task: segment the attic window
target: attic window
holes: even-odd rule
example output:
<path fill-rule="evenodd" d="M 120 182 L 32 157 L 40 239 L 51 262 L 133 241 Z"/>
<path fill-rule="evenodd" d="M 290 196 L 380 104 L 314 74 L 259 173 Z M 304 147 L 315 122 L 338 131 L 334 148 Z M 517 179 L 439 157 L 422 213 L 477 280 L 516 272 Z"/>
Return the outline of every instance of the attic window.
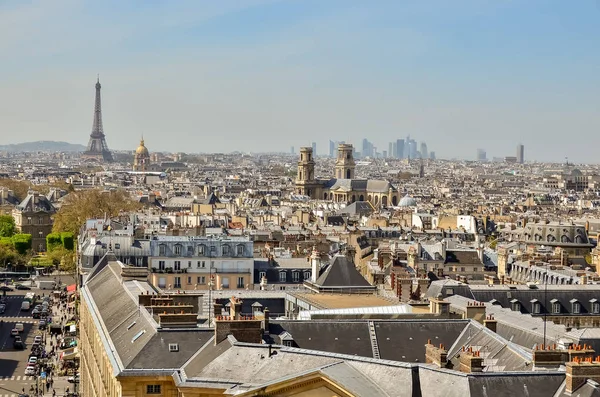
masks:
<path fill-rule="evenodd" d="M 134 322 L 130 324 L 127 328 L 127 330 L 131 329 L 136 323 L 136 321 L 134 321 Z"/>
<path fill-rule="evenodd" d="M 115 243 L 115 249 L 120 249 L 120 243 Z"/>
<path fill-rule="evenodd" d="M 139 332 L 132 338 L 132 343 L 134 342 L 142 336 L 142 335 L 147 331 L 143 330 Z"/>
<path fill-rule="evenodd" d="M 169 346 L 169 352 L 178 352 L 179 350 L 179 345 L 176 343 L 170 343 Z"/>

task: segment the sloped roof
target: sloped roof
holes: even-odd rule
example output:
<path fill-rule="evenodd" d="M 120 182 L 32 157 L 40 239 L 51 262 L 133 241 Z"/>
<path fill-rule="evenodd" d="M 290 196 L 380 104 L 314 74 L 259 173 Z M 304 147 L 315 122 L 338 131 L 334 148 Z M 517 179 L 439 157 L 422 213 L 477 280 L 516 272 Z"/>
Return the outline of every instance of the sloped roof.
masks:
<path fill-rule="evenodd" d="M 345 256 L 335 256 L 333 261 L 325 270 L 316 281 L 315 284 L 322 287 L 371 287 L 370 283 L 360 274 L 353 263 Z"/>

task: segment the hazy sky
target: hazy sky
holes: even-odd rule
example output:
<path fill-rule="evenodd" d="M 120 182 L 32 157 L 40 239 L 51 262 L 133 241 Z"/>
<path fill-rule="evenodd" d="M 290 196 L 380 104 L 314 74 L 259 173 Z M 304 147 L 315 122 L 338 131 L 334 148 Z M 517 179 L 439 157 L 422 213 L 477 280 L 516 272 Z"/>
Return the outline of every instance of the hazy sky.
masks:
<path fill-rule="evenodd" d="M 316 141 L 320 153 L 328 152 L 328 139 L 343 140 L 358 144 L 365 136 L 382 150 L 387 150 L 389 141 L 409 135 L 425 142 L 440 157 L 475 158 L 477 148 L 487 149 L 488 157 L 514 155 L 517 143 L 524 143 L 526 159 L 600 162 L 600 0 L 527 0 L 391 0 L 304 0 L 300 1 L 234 0 L 144 1 L 0 0 L 0 144 L 47 139 L 86 144 L 92 125 L 94 86 L 97 72 L 102 83 L 104 127 L 110 149 L 135 149 L 142 133 L 150 150 L 197 152 L 290 150 Z"/>

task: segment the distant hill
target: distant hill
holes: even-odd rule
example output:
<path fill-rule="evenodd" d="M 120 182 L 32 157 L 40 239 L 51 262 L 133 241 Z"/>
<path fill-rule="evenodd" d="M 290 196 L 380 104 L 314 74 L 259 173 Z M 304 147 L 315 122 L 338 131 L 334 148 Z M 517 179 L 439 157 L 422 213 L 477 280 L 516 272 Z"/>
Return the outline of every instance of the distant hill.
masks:
<path fill-rule="evenodd" d="M 0 145 L 0 151 L 17 152 L 34 152 L 38 151 L 55 152 L 82 152 L 86 150 L 86 146 L 59 141 L 36 141 L 34 142 L 28 142 L 16 144 Z"/>

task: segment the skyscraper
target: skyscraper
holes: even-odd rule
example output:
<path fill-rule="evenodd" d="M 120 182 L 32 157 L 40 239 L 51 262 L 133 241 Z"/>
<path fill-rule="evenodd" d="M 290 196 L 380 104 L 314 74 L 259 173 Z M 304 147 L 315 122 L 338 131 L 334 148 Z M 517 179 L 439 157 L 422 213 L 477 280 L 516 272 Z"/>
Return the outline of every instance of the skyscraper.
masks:
<path fill-rule="evenodd" d="M 394 157 L 395 151 L 393 145 L 394 147 L 394 143 L 392 142 L 391 141 L 388 145 L 388 149 L 387 153 L 389 156 L 390 157 Z"/>
<path fill-rule="evenodd" d="M 92 130 L 86 151 L 82 155 L 81 157 L 87 159 L 95 159 L 99 161 L 112 162 L 113 160 L 112 154 L 108 148 L 103 130 L 101 106 L 101 85 L 98 78 L 95 88 L 96 89 L 95 102 L 93 124 Z"/>
<path fill-rule="evenodd" d="M 522 144 L 518 144 L 517 147 L 517 161 L 519 164 L 523 164 L 524 162 L 524 145 Z"/>
<path fill-rule="evenodd" d="M 317 155 L 317 149 L 316 142 L 312 142 L 312 147 L 313 157 L 316 157 Z"/>
<path fill-rule="evenodd" d="M 424 158 L 424 159 L 428 158 L 428 148 L 426 143 L 425 142 L 421 142 L 420 147 L 420 158 Z"/>
<path fill-rule="evenodd" d="M 405 141 L 402 139 L 397 139 L 396 144 L 396 158 L 401 159 L 405 158 L 404 157 L 405 147 Z"/>
<path fill-rule="evenodd" d="M 482 162 L 483 162 L 487 161 L 486 152 L 484 149 L 477 149 L 477 158 L 476 156 L 477 161 Z"/>
<path fill-rule="evenodd" d="M 333 158 L 335 154 L 335 150 L 336 146 L 335 142 L 331 140 L 329 140 L 329 157 L 332 158 Z"/>

